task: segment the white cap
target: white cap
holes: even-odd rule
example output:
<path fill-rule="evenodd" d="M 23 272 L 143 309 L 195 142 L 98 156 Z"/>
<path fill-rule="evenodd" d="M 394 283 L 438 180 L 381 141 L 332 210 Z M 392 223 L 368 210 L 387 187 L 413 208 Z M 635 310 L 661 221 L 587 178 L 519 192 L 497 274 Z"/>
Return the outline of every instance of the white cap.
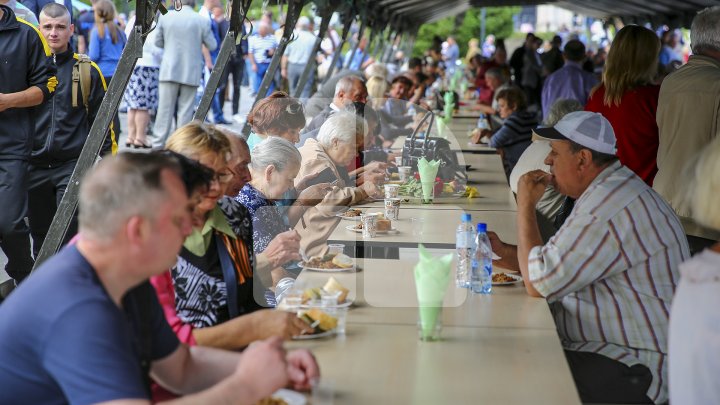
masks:
<path fill-rule="evenodd" d="M 576 111 L 566 115 L 552 127 L 538 127 L 533 131 L 540 137 L 551 140 L 570 140 L 589 149 L 602 153 L 610 155 L 616 155 L 616 138 L 612 127 L 609 121 L 599 113 L 584 111 Z"/>

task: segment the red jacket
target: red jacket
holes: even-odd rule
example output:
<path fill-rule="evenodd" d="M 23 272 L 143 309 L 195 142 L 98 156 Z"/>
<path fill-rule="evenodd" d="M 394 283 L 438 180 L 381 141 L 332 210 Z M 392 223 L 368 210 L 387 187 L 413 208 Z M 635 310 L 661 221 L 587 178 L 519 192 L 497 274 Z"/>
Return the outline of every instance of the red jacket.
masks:
<path fill-rule="evenodd" d="M 605 91 L 603 84 L 590 96 L 584 110 L 601 113 L 611 123 L 617 139 L 617 155 L 621 163 L 629 168 L 651 186 L 658 169 L 656 162 L 659 140 L 659 136 L 656 118 L 660 86 L 656 85 L 641 86 L 625 92 L 619 105 L 606 106 L 603 101 Z"/>

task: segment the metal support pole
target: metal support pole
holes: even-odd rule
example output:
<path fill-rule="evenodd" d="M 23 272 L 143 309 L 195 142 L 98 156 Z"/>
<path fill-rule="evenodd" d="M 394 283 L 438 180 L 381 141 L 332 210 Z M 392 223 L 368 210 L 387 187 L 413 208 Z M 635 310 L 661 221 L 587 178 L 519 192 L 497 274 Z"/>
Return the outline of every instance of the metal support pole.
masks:
<path fill-rule="evenodd" d="M 336 47 L 331 64 L 323 82 L 326 83 L 333 74 L 337 64 L 339 58 L 342 52 L 342 49 L 347 40 L 348 35 L 354 18 L 354 9 L 352 9 L 347 12 L 345 20 L 343 24 L 343 30 L 341 39 L 340 44 Z"/>
<path fill-rule="evenodd" d="M 357 40 L 352 49 L 350 55 L 347 62 L 343 65 L 344 69 L 349 69 L 350 66 L 359 47 L 359 45 L 365 30 L 365 20 L 361 21 L 360 30 L 359 28 Z M 361 64 L 362 66 L 362 62 L 361 60 Z"/>
<path fill-rule="evenodd" d="M 334 8 L 330 5 L 329 5 L 321 11 L 321 24 L 310 58 L 307 63 L 299 80 L 293 96 L 296 98 L 300 98 L 310 75 L 316 66 L 316 56 L 320 48 L 321 43 L 327 32 Z"/>
<path fill-rule="evenodd" d="M 146 35 L 149 31 L 158 9 L 165 11 L 164 7 L 160 8 L 160 0 L 138 0 L 136 9 L 138 14 L 133 30 L 123 51 L 115 72 L 104 97 L 77 162 L 47 235 L 35 262 L 34 270 L 58 251 L 64 239 L 71 221 L 75 214 L 79 195 L 80 181 L 88 170 L 94 165 L 103 145 L 113 118 L 117 112 L 118 107 L 137 60 L 142 54 L 142 50 Z"/>
<path fill-rule="evenodd" d="M 218 55 L 205 88 L 200 102 L 193 118 L 200 121 L 204 121 L 213 99 L 223 73 L 230 59 L 236 52 L 236 41 L 242 34 L 242 23 L 252 0 L 236 0 L 239 6 L 232 5 L 231 12 L 229 29 L 221 44 Z"/>
<path fill-rule="evenodd" d="M 272 81 L 275 80 L 275 74 L 280 64 L 281 59 L 293 33 L 296 24 L 304 4 L 304 0 L 289 0 L 288 7 L 283 35 L 274 53 L 270 64 L 264 76 L 253 104 L 253 108 L 257 102 L 265 97 Z M 246 122 L 241 133 L 246 139 L 249 134 L 251 129 L 250 125 Z"/>
<path fill-rule="evenodd" d="M 394 48 L 395 43 L 399 34 L 397 31 L 392 31 L 391 34 L 391 38 L 385 51 L 383 55 L 382 62 L 387 64 L 390 60 L 393 54 Z"/>

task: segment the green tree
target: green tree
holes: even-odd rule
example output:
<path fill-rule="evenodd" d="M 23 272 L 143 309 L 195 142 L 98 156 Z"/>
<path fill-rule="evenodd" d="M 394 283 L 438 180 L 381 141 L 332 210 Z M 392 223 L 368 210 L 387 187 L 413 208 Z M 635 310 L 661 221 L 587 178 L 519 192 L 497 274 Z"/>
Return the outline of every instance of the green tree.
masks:
<path fill-rule="evenodd" d="M 466 54 L 468 46 L 468 41 L 472 38 L 479 38 L 481 33 L 481 8 L 471 8 L 465 12 L 461 24 L 456 24 L 456 17 L 452 16 L 421 26 L 413 51 L 413 56 L 420 56 L 431 47 L 433 37 L 437 35 L 444 40 L 450 35 L 454 36 L 460 48 L 461 56 Z M 520 11 L 520 7 L 487 7 L 486 12 L 486 35 L 492 34 L 499 38 L 509 37 L 513 31 L 513 17 Z"/>

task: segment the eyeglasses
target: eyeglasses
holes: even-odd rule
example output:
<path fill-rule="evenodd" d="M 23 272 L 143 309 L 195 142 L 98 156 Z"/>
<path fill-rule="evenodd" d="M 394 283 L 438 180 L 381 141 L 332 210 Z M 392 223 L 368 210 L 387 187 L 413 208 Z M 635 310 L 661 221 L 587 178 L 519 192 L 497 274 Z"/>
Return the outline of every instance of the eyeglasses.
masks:
<path fill-rule="evenodd" d="M 215 172 L 212 180 L 217 182 L 221 184 L 226 184 L 230 182 L 233 178 L 234 176 L 233 172 L 228 170 L 222 173 Z"/>
<path fill-rule="evenodd" d="M 287 104 L 285 111 L 289 114 L 294 115 L 303 112 L 303 105 L 299 103 L 292 103 L 288 105 Z"/>

